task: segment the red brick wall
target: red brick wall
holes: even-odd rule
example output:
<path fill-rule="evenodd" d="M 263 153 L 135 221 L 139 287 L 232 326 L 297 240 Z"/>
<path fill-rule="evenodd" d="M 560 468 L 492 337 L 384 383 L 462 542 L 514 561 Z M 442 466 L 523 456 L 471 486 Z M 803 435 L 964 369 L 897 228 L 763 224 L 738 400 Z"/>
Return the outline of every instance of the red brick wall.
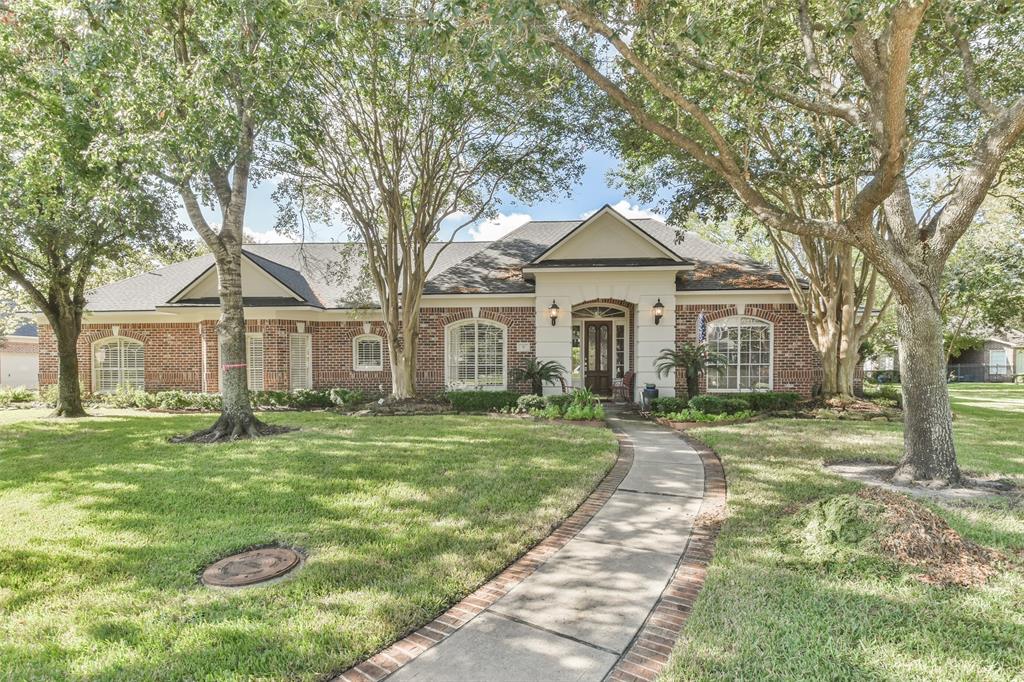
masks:
<path fill-rule="evenodd" d="M 219 391 L 218 355 L 216 321 L 211 319 L 196 323 L 118 323 L 120 336 L 139 340 L 145 344 L 146 390 L 153 391 L 176 389 L 202 392 L 204 372 L 206 381 L 205 391 Z M 369 333 L 381 336 L 383 343 L 383 369 L 379 371 L 356 371 L 353 365 L 353 339 L 365 333 L 364 321 L 307 321 L 303 331 L 311 336 L 313 388 L 360 388 L 371 393 L 391 391 L 391 376 L 383 325 L 379 322 L 371 323 Z M 451 322 L 472 317 L 472 308 L 424 308 L 421 312 L 416 389 L 424 396 L 444 390 L 444 327 Z M 286 390 L 290 387 L 289 366 L 289 335 L 299 333 L 297 320 L 255 320 L 246 321 L 247 332 L 264 334 L 264 385 L 267 390 Z M 532 307 L 481 307 L 478 316 L 505 324 L 508 328 L 507 362 L 509 373 L 522 364 L 535 353 L 534 311 Z M 82 391 L 92 392 L 92 342 L 114 336 L 111 324 L 86 324 L 78 344 Z M 48 325 L 40 325 L 40 386 L 56 384 L 58 363 L 55 338 Z M 510 389 L 528 392 L 529 384 L 513 382 L 510 377 Z M 529 342 L 529 351 L 518 351 L 517 344 Z M 203 346 L 206 350 L 206 363 L 203 367 Z"/>
<path fill-rule="evenodd" d="M 444 365 L 445 361 L 445 345 L 444 336 L 446 326 L 456 321 L 473 318 L 473 312 L 471 308 L 421 308 L 419 343 L 417 357 L 417 390 L 424 395 L 442 392 L 445 387 Z M 527 360 L 535 356 L 535 327 L 536 313 L 533 307 L 520 306 L 516 307 L 480 307 L 479 317 L 504 324 L 508 329 L 506 353 L 507 367 L 509 374 L 509 389 L 526 393 L 532 390 L 528 382 L 516 382 L 512 380 L 512 372 L 523 365 Z M 519 343 L 529 343 L 529 351 L 520 352 L 516 349 Z"/>
<path fill-rule="evenodd" d="M 820 357 L 810 341 L 804 319 L 794 304 L 746 304 L 744 315 L 765 319 L 773 323 L 773 386 L 775 391 L 793 391 L 809 398 L 816 385 L 820 384 L 822 372 Z M 708 322 L 738 314 L 736 305 L 710 304 L 706 305 L 676 305 L 676 343 L 696 342 L 697 316 L 703 311 Z M 677 371 L 676 388 L 678 394 L 685 395 L 685 375 Z M 702 377 L 699 388 L 702 392 L 706 390 L 706 380 Z"/>
<path fill-rule="evenodd" d="M 145 344 L 145 380 L 147 389 L 153 391 L 176 389 L 201 391 L 201 340 L 198 323 L 120 323 L 118 336 L 139 340 Z M 79 373 L 83 392 L 92 392 L 92 356 L 91 349 L 94 342 L 114 335 L 110 324 L 84 324 L 78 341 Z M 55 338 L 49 325 L 43 324 L 39 326 L 39 386 L 53 385 L 57 382 L 58 360 Z"/>

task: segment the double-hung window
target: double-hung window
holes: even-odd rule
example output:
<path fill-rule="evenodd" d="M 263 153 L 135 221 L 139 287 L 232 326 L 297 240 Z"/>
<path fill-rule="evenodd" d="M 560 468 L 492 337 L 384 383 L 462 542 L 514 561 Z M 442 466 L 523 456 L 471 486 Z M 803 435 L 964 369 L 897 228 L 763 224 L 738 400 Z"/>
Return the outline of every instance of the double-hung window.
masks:
<path fill-rule="evenodd" d="M 772 325 L 766 321 L 754 317 L 737 316 L 714 321 L 709 324 L 707 334 L 708 349 L 712 355 L 711 366 L 707 372 L 708 391 L 741 391 L 772 390 Z"/>

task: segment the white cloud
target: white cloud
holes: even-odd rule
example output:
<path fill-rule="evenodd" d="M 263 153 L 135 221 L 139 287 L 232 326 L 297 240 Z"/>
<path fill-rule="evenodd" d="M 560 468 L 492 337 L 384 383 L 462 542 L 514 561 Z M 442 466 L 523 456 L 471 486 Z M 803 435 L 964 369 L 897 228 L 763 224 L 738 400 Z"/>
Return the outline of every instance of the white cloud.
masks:
<path fill-rule="evenodd" d="M 643 208 L 635 204 L 630 204 L 628 200 L 623 199 L 610 206 L 615 210 L 627 218 L 631 219 L 640 218 L 653 218 L 664 222 L 666 220 L 665 216 Z M 580 219 L 586 219 L 598 211 L 595 209 L 584 213 L 580 215 Z"/>
<path fill-rule="evenodd" d="M 300 240 L 294 235 L 280 233 L 272 229 L 262 232 L 257 232 L 250 230 L 245 230 L 245 237 L 255 243 L 280 243 L 284 242 L 291 243 L 296 243 Z"/>
<path fill-rule="evenodd" d="M 493 241 L 504 236 L 516 228 L 532 220 L 530 214 L 520 213 L 512 213 L 510 214 L 499 214 L 495 217 L 487 220 L 469 229 L 469 235 L 473 241 Z"/>

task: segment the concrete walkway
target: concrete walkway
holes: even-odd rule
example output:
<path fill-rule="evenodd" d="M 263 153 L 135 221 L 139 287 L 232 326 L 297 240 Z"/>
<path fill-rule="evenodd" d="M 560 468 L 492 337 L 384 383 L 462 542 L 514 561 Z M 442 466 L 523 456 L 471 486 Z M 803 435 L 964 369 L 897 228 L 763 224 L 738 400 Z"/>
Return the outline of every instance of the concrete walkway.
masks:
<path fill-rule="evenodd" d="M 631 441 L 635 452 L 632 466 L 613 494 L 587 525 L 528 577 L 446 639 L 428 649 L 386 678 L 391 682 L 485 680 L 489 682 L 535 680 L 553 681 L 603 680 L 628 649 L 673 576 L 690 536 L 704 493 L 704 467 L 698 453 L 671 430 L 611 408 L 608 421 Z"/>

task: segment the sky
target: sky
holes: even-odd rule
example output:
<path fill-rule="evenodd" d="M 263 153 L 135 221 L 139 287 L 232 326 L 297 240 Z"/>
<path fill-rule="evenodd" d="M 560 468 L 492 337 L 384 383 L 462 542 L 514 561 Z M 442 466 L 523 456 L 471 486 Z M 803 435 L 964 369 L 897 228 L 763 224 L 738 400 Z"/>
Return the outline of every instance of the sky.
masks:
<path fill-rule="evenodd" d="M 585 217 L 608 203 L 629 217 L 661 217 L 653 205 L 642 205 L 633 197 L 625 195 L 622 189 L 613 187 L 606 175 L 618 165 L 618 159 L 610 154 L 596 150 L 585 153 L 586 172 L 567 198 L 564 194 L 546 198 L 543 202 L 523 204 L 506 197 L 499 207 L 499 214 L 490 220 L 462 229 L 457 236 L 458 240 L 492 241 L 530 220 L 571 220 Z M 274 182 L 269 180 L 249 190 L 245 230 L 259 242 L 296 241 L 288 236 L 278 234 L 273 230 L 277 217 L 277 208 L 272 198 Z M 320 226 L 305 237 L 306 241 L 328 241 L 345 239 L 338 227 Z M 447 240 L 454 228 L 465 220 L 447 220 L 439 237 Z M 179 218 L 184 225 L 190 225 L 182 208 L 179 212 Z M 208 215 L 212 223 L 219 223 L 218 216 Z M 187 234 L 194 238 L 195 234 L 190 228 Z"/>

